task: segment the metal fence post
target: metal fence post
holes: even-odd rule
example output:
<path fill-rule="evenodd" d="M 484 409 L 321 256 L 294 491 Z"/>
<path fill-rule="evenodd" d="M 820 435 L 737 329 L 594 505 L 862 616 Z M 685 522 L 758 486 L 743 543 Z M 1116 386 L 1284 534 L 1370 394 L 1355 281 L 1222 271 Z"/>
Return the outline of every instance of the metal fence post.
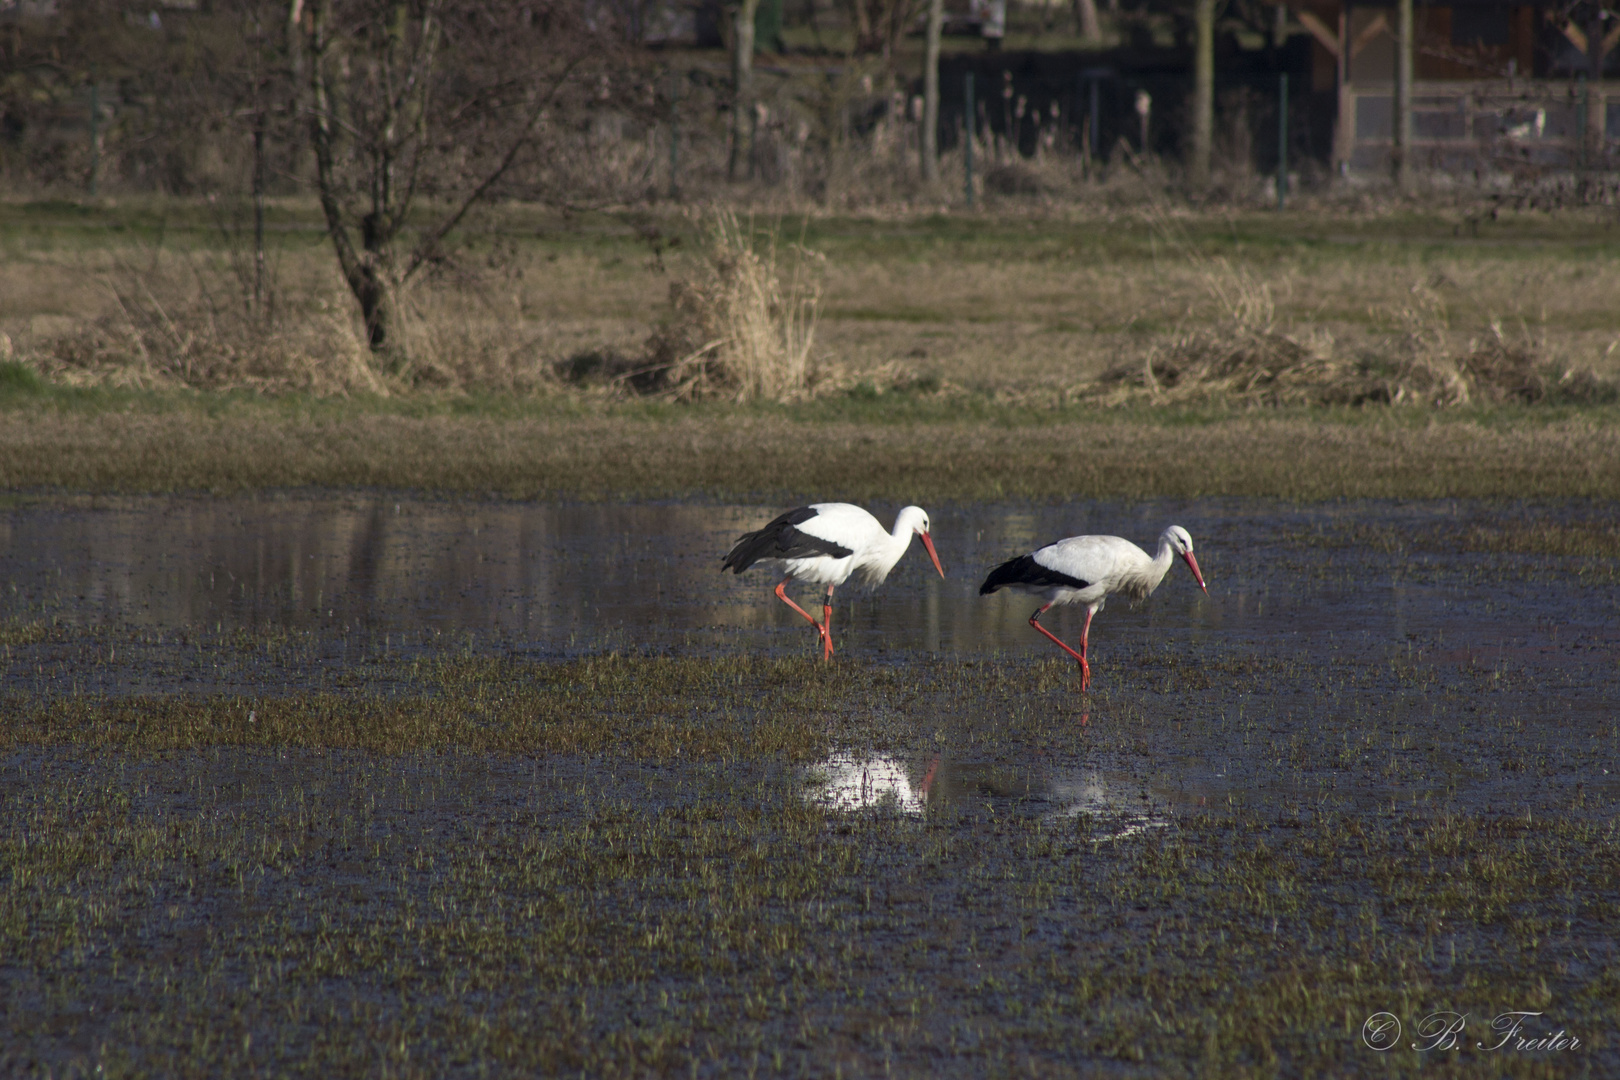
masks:
<path fill-rule="evenodd" d="M 1279 210 L 1284 209 L 1288 184 L 1288 73 L 1282 73 L 1279 78 L 1278 115 L 1278 151 L 1279 157 L 1277 170 L 1277 205 Z"/>
<path fill-rule="evenodd" d="M 679 200 L 678 171 L 678 138 L 678 125 L 679 115 L 678 108 L 680 84 L 679 72 L 671 71 L 670 117 L 669 172 L 669 195 L 672 200 Z"/>
<path fill-rule="evenodd" d="M 92 65 L 89 100 L 90 165 L 88 181 L 88 192 L 92 199 L 98 197 L 100 169 L 100 116 L 99 81 L 97 69 Z"/>
<path fill-rule="evenodd" d="M 1577 97 L 1575 129 L 1577 133 L 1577 147 L 1576 164 L 1578 169 L 1584 172 L 1587 165 L 1589 134 L 1588 130 L 1590 101 L 1590 87 L 1586 72 L 1579 72 L 1577 76 L 1579 91 Z"/>
<path fill-rule="evenodd" d="M 1089 115 L 1090 119 L 1090 140 L 1091 144 L 1088 149 L 1091 156 L 1094 160 L 1101 158 L 1100 109 L 1100 78 L 1094 73 L 1090 79 Z"/>
<path fill-rule="evenodd" d="M 975 133 L 976 108 L 974 97 L 974 73 L 970 71 L 965 75 L 964 94 L 965 110 L 964 131 L 965 196 L 967 205 L 970 209 L 974 204 L 973 165 L 973 144 Z"/>

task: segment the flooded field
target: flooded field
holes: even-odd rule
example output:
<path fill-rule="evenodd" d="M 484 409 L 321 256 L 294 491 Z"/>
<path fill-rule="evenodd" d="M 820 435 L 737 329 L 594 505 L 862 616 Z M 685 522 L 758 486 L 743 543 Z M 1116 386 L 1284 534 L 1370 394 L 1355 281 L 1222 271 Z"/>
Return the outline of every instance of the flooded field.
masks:
<path fill-rule="evenodd" d="M 447 639 L 546 659 L 618 649 L 694 656 L 727 653 L 811 655 L 814 634 L 768 594 L 776 579 L 762 566 L 741 577 L 719 573 L 720 558 L 737 536 L 773 517 L 780 507 L 664 504 L 621 506 L 419 501 L 379 496 L 269 500 L 115 499 L 23 504 L 0 513 L 0 619 L 142 634 L 292 630 L 344 648 L 417 647 Z M 1266 649 L 1376 647 L 1414 642 L 1471 663 L 1557 663 L 1620 643 L 1620 599 L 1612 592 L 1620 552 L 1620 511 L 1604 503 L 1554 507 L 1452 503 L 1357 503 L 1307 508 L 1251 500 L 931 507 L 936 541 L 949 577 L 938 580 L 917 545 L 878 592 L 845 586 L 835 618 L 840 649 L 865 655 L 981 657 L 1046 653 L 1025 622 L 1035 604 L 1015 595 L 980 598 L 976 588 L 994 563 L 1064 535 L 1109 531 L 1150 548 L 1163 527 L 1174 522 L 1190 529 L 1211 591 L 1203 598 L 1178 566 L 1140 611 L 1116 598 L 1096 626 L 1099 655 L 1132 653 L 1163 639 L 1198 648 L 1218 642 Z M 1065 608 L 1046 617 L 1061 633 L 1077 634 L 1083 613 Z"/>
<path fill-rule="evenodd" d="M 839 590 L 834 663 L 814 663 L 815 634 L 772 597 L 770 573 L 719 574 L 729 542 L 782 508 L 709 504 L 541 505 L 357 495 L 252 499 L 40 499 L 0 508 L 0 971 L 0 1071 L 23 1075 L 883 1075 L 1610 1075 L 1620 1070 L 1616 940 L 1620 933 L 1620 508 L 1604 503 L 1361 502 L 1303 506 L 1254 500 L 929 506 L 945 581 L 916 547 L 878 591 Z M 1114 599 L 1092 626 L 1093 693 L 1081 695 L 1076 667 L 1026 625 L 1033 601 L 976 591 L 995 562 L 1066 534 L 1111 531 L 1148 545 L 1171 522 L 1191 532 L 1210 595 L 1177 566 L 1145 605 Z M 1051 612 L 1047 625 L 1074 641 L 1084 612 Z"/>

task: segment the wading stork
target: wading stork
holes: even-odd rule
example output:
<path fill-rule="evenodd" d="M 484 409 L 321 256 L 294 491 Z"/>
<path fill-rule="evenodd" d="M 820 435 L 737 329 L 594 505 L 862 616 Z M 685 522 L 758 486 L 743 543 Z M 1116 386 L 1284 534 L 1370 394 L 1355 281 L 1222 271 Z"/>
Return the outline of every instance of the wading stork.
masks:
<path fill-rule="evenodd" d="M 1157 555 L 1151 558 L 1136 544 L 1116 536 L 1088 535 L 1067 538 L 1004 562 L 991 571 L 979 589 L 982 596 L 1007 587 L 1034 595 L 1045 601 L 1029 618 L 1031 626 L 1074 657 L 1082 668 L 1082 690 L 1089 690 L 1090 672 L 1087 654 L 1090 622 L 1112 593 L 1121 593 L 1134 600 L 1144 599 L 1154 591 L 1178 554 L 1187 564 L 1204 593 L 1208 591 L 1196 560 L 1191 537 L 1184 528 L 1173 524 L 1161 534 Z M 1075 603 L 1087 604 L 1087 614 L 1078 653 L 1041 625 L 1039 617 L 1053 606 Z"/>
<path fill-rule="evenodd" d="M 830 631 L 833 590 L 855 573 L 870 586 L 880 584 L 909 547 L 913 533 L 919 536 L 941 577 L 945 576 L 931 539 L 928 514 L 918 506 L 907 506 L 898 513 L 892 532 L 883 528 L 876 518 L 862 508 L 846 503 L 819 503 L 787 511 L 761 529 L 741 536 L 725 557 L 722 568 L 740 574 L 758 561 L 777 564 L 784 576 L 774 589 L 776 596 L 815 627 L 821 641 L 823 660 L 834 654 Z M 825 586 L 824 619 L 819 623 L 784 593 L 787 583 L 794 580 Z"/>

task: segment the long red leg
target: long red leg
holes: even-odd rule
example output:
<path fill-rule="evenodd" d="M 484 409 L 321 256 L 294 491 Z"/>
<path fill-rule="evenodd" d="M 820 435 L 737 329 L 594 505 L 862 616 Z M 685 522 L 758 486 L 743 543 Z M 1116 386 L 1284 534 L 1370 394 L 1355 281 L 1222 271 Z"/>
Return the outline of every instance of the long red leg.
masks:
<path fill-rule="evenodd" d="M 824 660 L 831 658 L 834 652 L 831 636 L 832 598 L 835 586 L 829 584 L 824 603 L 824 620 L 823 624 Z"/>
<path fill-rule="evenodd" d="M 1087 614 L 1082 633 L 1081 661 L 1083 669 L 1082 691 L 1089 690 L 1090 674 L 1089 664 L 1087 658 L 1089 651 L 1089 628 L 1095 609 L 1088 607 Z"/>
<path fill-rule="evenodd" d="M 826 627 L 819 623 L 807 612 L 786 595 L 785 587 L 792 578 L 786 578 L 776 586 L 774 592 L 777 597 L 813 625 L 825 642 L 827 636 Z"/>
<path fill-rule="evenodd" d="M 1089 688 L 1090 671 L 1088 663 L 1083 653 L 1078 653 L 1039 623 L 1039 617 L 1053 605 L 1049 602 L 1034 612 L 1030 618 L 1030 625 L 1060 647 L 1080 663 L 1083 675 L 1082 684 L 1083 691 Z M 1082 648 L 1085 648 L 1091 614 L 1089 608 L 1085 631 L 1083 631 Z"/>

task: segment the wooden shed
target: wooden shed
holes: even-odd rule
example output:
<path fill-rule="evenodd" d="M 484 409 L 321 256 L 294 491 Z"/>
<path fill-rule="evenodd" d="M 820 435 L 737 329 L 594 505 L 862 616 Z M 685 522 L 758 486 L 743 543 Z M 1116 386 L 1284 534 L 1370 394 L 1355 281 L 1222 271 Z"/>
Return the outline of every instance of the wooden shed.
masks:
<path fill-rule="evenodd" d="M 1455 0 L 1414 8 L 1411 163 L 1419 170 L 1482 171 L 1615 166 L 1620 154 L 1620 20 L 1605 18 L 1595 5 L 1571 5 L 1498 3 L 1493 0 Z M 1332 162 L 1342 174 L 1388 172 L 1393 160 L 1396 110 L 1397 10 L 1394 1 L 1285 0 L 1291 14 L 1314 40 L 1312 82 L 1316 92 L 1338 91 Z"/>

